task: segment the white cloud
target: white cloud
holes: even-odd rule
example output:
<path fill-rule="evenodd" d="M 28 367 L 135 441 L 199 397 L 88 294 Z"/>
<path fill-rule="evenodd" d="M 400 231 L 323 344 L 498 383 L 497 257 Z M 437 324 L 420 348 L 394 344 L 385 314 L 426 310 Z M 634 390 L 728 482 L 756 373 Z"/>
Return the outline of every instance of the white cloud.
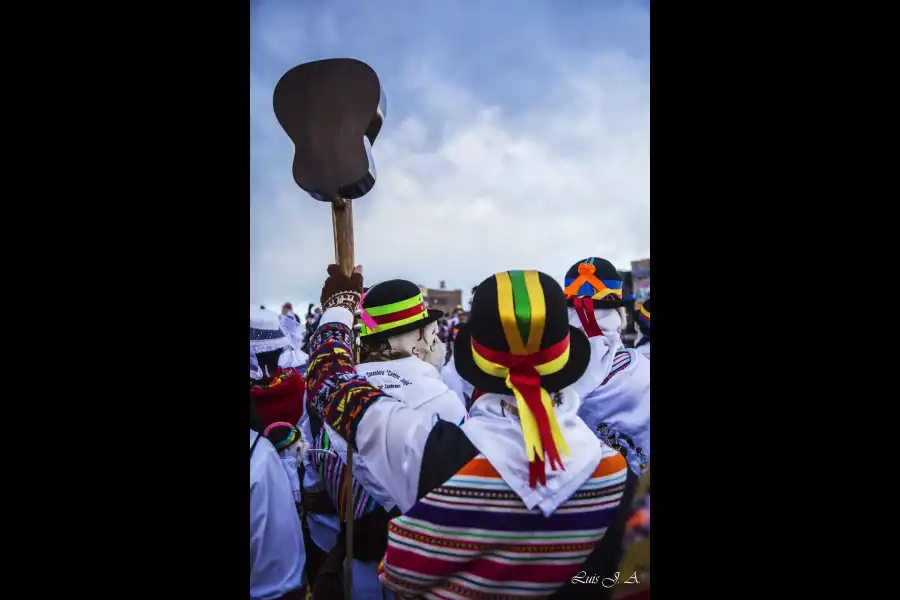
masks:
<path fill-rule="evenodd" d="M 649 80 L 647 62 L 615 51 L 585 56 L 560 53 L 557 72 L 537 74 L 548 79 L 547 94 L 510 109 L 475 91 L 440 80 L 424 56 L 408 62 L 401 76 L 404 93 L 414 95 L 401 105 L 418 107 L 417 112 L 400 113 L 387 88 L 389 113 L 373 151 L 379 175 L 373 191 L 354 205 L 357 262 L 365 264 L 367 284 L 400 276 L 434 288 L 443 279 L 449 287 L 468 289 L 496 271 L 520 268 L 539 269 L 561 280 L 567 268 L 578 259 L 593 254 L 610 259 L 619 269 L 628 269 L 630 260 L 649 256 L 650 168 Z M 329 206 L 308 198 L 291 180 L 292 147 L 271 113 L 271 90 L 251 76 L 251 125 L 276 134 L 250 149 L 266 157 L 266 168 L 256 174 L 256 194 L 251 201 L 252 242 L 251 295 L 254 304 L 292 300 L 299 311 L 301 301 L 317 301 L 326 266 L 334 257 Z"/>

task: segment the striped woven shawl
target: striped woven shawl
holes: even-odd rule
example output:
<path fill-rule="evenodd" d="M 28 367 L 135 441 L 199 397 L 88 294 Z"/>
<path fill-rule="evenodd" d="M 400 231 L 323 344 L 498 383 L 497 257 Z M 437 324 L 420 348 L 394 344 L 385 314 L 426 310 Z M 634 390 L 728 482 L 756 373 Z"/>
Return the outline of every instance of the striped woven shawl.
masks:
<path fill-rule="evenodd" d="M 603 457 L 596 470 L 577 493 L 563 504 L 549 517 L 544 517 L 538 508 L 528 510 L 484 457 L 476 457 L 445 483 L 422 498 L 407 514 L 392 520 L 389 527 L 389 545 L 378 575 L 382 584 L 399 594 L 432 598 L 490 600 L 548 597 L 574 576 L 601 539 L 615 516 L 625 485 L 628 469 L 624 458 L 613 450 L 604 447 Z"/>
<path fill-rule="evenodd" d="M 346 515 L 346 490 L 344 486 L 345 476 L 344 478 L 345 465 L 337 455 L 331 451 L 331 442 L 324 426 L 317 435 L 312 448 L 318 451 L 310 453 L 310 463 L 324 480 L 327 493 L 337 510 L 338 515 Z M 354 520 L 362 518 L 365 514 L 369 514 L 380 506 L 376 502 L 354 476 L 352 484 L 354 508 L 353 508 Z"/>

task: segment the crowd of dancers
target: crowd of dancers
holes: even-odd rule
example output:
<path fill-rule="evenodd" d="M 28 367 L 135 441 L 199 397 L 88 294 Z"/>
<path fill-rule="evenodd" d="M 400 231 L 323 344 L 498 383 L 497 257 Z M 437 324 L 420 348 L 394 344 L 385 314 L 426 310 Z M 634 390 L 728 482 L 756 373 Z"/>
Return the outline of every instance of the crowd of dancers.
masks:
<path fill-rule="evenodd" d="M 364 289 L 361 267 L 348 277 L 331 264 L 321 292 L 321 310 L 310 306 L 303 321 L 286 304 L 280 313 L 250 309 L 250 598 L 262 600 L 333 599 L 446 598 L 649 598 L 650 299 L 635 309 L 638 338 L 634 349 L 624 347 L 621 337 L 630 298 L 623 297 L 621 278 L 611 262 L 594 256 L 576 262 L 565 275 L 562 288 L 552 276 L 536 271 L 507 271 L 490 276 L 475 288 L 470 311 L 447 315 L 428 307 L 417 284 L 396 278 Z M 344 476 L 349 461 L 353 479 Z"/>

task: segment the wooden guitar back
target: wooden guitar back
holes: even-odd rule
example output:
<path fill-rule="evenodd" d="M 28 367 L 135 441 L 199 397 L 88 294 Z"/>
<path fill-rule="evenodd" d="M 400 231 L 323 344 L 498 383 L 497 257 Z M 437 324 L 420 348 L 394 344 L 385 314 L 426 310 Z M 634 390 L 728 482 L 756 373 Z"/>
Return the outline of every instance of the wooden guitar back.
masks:
<path fill-rule="evenodd" d="M 338 197 L 350 200 L 361 197 L 374 187 L 376 175 L 371 146 L 381 129 L 386 111 L 386 100 L 376 73 L 365 63 L 352 59 L 329 59 L 302 64 L 288 71 L 279 81 L 275 88 L 273 102 L 276 118 L 294 144 L 293 176 L 295 183 L 319 201 L 331 201 Z"/>

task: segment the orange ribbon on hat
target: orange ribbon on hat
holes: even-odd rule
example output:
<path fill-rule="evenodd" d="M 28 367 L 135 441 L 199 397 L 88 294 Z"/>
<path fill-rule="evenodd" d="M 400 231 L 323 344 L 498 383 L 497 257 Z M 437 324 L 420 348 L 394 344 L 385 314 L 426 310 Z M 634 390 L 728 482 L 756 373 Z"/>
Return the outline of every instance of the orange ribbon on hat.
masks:
<path fill-rule="evenodd" d="M 578 291 L 584 283 L 588 283 L 593 286 L 594 290 L 598 291 L 607 288 L 594 274 L 596 270 L 595 265 L 585 262 L 578 265 L 578 276 L 571 284 L 566 287 L 564 291 L 568 297 L 578 296 Z"/>

